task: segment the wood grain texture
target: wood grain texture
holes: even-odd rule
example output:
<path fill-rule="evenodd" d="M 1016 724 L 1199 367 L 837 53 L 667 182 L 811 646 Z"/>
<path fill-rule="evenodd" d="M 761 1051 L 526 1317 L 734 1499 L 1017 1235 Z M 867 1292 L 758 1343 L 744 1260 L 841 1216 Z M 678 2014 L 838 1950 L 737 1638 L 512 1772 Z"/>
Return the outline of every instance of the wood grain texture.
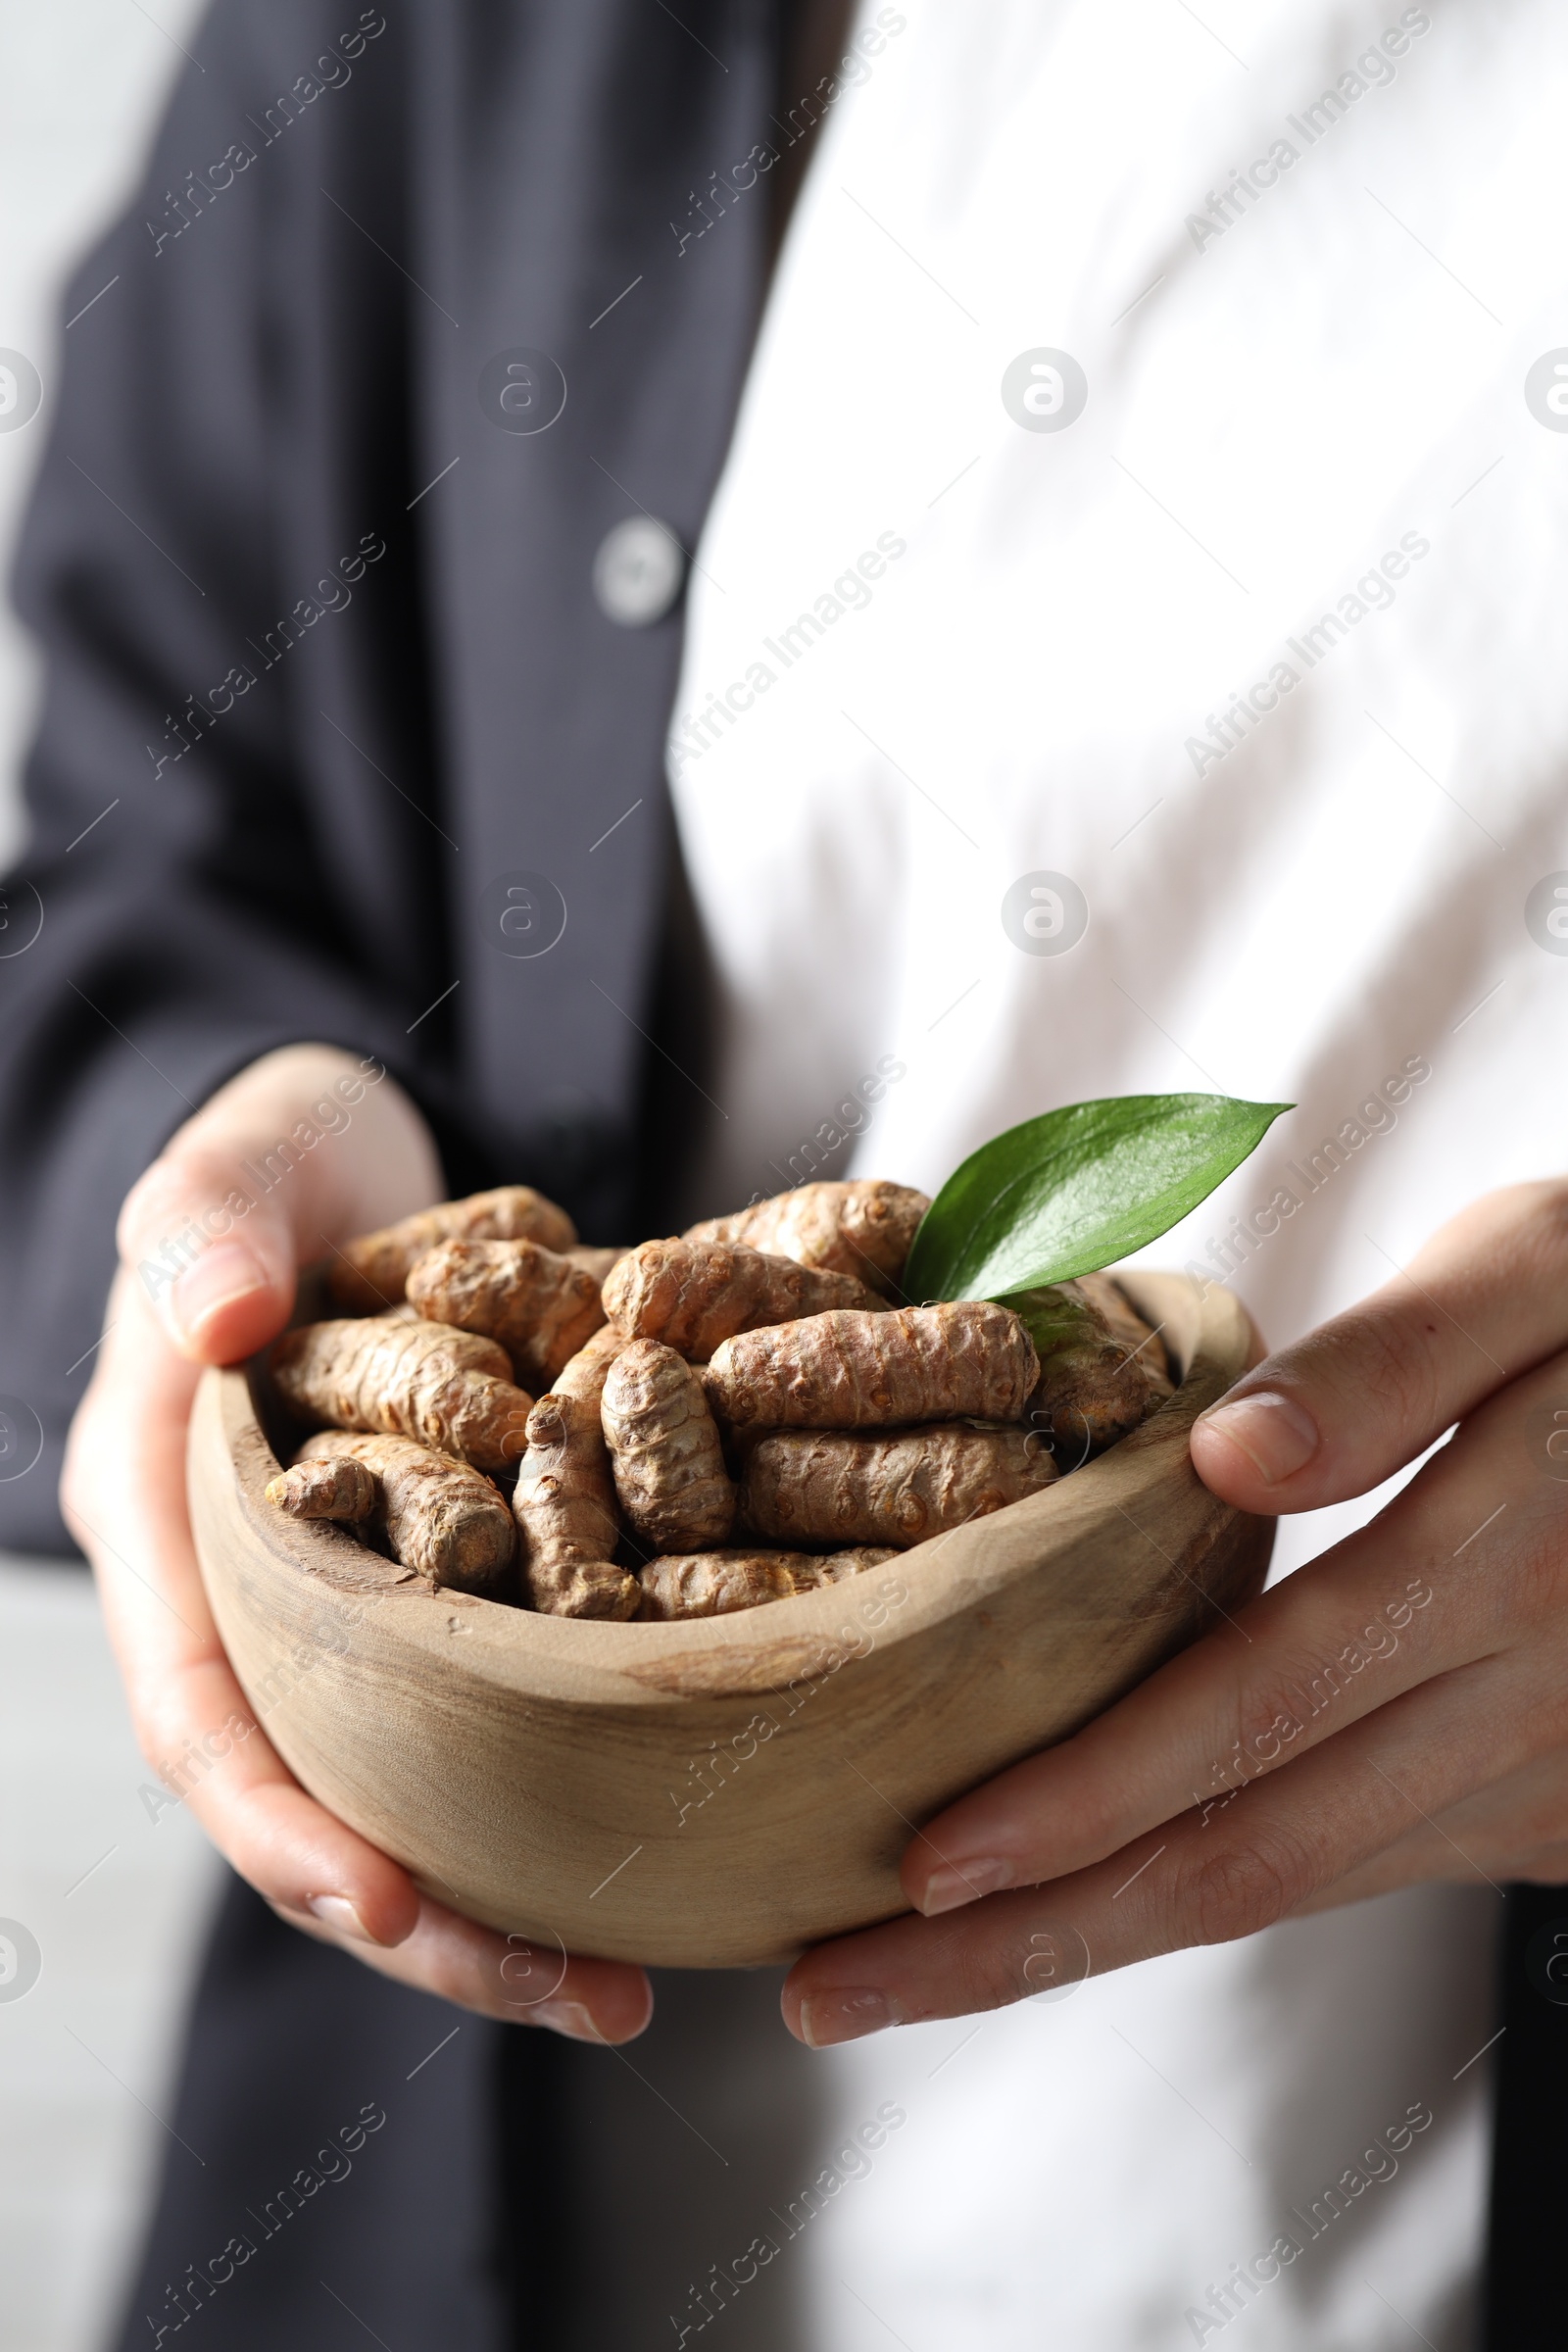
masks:
<path fill-rule="evenodd" d="M 999 1768 L 1072 1732 L 1262 1586 L 1274 1526 L 1221 1505 L 1197 1480 L 1187 1455 L 1188 1427 L 1256 1354 L 1251 1327 L 1236 1299 L 1170 1275 L 1121 1276 L 1185 1369 L 1175 1397 L 1113 1450 L 1048 1490 L 843 1585 L 731 1616 L 683 1624 L 608 1624 L 548 1618 L 426 1586 L 335 1527 L 291 1521 L 262 1494 L 279 1465 L 263 1428 L 264 1391 L 246 1370 L 208 1371 L 200 1385 L 189 1440 L 189 1491 L 199 1559 L 222 1641 L 267 1735 L 307 1788 L 449 1904 L 539 1945 L 673 1966 L 739 1966 L 783 1961 L 806 1943 L 906 1909 L 896 1872 L 909 1828 Z"/>

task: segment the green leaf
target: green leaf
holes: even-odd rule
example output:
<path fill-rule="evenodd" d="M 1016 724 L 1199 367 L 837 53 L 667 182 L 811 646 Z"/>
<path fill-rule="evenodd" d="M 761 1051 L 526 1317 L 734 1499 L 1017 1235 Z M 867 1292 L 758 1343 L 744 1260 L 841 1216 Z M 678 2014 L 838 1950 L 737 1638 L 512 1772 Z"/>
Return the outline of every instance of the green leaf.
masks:
<path fill-rule="evenodd" d="M 1118 1261 L 1167 1231 L 1216 1188 L 1256 1147 L 1275 1118 L 1292 1104 L 1248 1102 L 1214 1095 L 1120 1096 L 1079 1103 L 1022 1122 L 978 1149 L 944 1185 L 917 1231 L 902 1285 L 910 1299 L 997 1298 L 1090 1272 Z"/>

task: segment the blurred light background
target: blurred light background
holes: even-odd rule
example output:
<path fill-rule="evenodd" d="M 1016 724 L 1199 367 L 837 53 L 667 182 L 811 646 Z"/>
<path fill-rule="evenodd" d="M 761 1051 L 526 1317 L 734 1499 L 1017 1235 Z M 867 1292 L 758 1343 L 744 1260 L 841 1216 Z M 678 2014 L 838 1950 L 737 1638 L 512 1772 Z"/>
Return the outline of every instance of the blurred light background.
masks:
<path fill-rule="evenodd" d="M 0 2343 L 7 2352 L 96 2352 L 116 2321 L 126 2268 L 157 2180 L 181 2018 L 217 1875 L 196 1824 L 175 1806 L 149 1807 L 140 1792 L 153 1779 L 137 1754 L 85 1571 L 66 1563 L 0 1558 L 0 1919 L 23 1922 L 42 1949 L 40 1979 L 22 1999 L 0 1998 Z M 45 408 L 24 429 L 0 435 L 0 548 L 8 578 L 14 542 L 53 407 L 63 346 L 62 281 L 126 196 L 171 80 L 201 18 L 194 0 L 0 0 L 0 346 L 25 353 L 42 375 Z M 9 864 L 22 837 L 18 777 L 36 707 L 36 661 L 8 607 L 0 614 L 0 857 Z"/>

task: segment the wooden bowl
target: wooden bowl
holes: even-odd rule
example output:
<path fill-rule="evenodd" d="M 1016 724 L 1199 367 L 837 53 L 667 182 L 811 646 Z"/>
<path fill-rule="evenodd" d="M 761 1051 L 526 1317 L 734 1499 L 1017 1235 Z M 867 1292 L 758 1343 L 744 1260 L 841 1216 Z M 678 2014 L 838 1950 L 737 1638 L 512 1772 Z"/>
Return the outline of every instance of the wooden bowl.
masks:
<path fill-rule="evenodd" d="M 293 1522 L 264 1500 L 278 1464 L 264 1428 L 265 1393 L 252 1370 L 208 1370 L 198 1388 L 187 1469 L 196 1546 L 213 1610 L 231 1662 L 270 1740 L 308 1790 L 458 1910 L 543 1946 L 663 1965 L 721 1967 L 779 1962 L 812 1941 L 906 1910 L 896 1869 L 913 1826 L 1003 1766 L 1071 1733 L 1262 1586 L 1274 1524 L 1233 1511 L 1202 1489 L 1188 1461 L 1188 1428 L 1258 1353 L 1250 1320 L 1232 1296 L 1173 1276 L 1127 1272 L 1121 1279 L 1144 1314 L 1162 1327 L 1184 1378 L 1174 1397 L 1137 1432 L 1047 1492 L 917 1547 L 853 1583 L 710 1621 L 624 1625 L 560 1620 L 431 1588 L 334 1527 Z"/>

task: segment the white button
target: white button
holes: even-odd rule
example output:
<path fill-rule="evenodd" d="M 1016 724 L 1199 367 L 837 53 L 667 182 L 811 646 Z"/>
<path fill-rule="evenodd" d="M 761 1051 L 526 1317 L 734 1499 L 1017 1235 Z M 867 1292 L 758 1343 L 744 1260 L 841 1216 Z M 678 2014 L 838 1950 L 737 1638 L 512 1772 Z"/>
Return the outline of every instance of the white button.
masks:
<path fill-rule="evenodd" d="M 592 571 L 596 599 L 605 615 L 623 627 L 647 626 L 664 617 L 679 596 L 685 573 L 685 556 L 669 527 L 652 517 L 635 515 L 611 529 L 598 551 Z"/>

